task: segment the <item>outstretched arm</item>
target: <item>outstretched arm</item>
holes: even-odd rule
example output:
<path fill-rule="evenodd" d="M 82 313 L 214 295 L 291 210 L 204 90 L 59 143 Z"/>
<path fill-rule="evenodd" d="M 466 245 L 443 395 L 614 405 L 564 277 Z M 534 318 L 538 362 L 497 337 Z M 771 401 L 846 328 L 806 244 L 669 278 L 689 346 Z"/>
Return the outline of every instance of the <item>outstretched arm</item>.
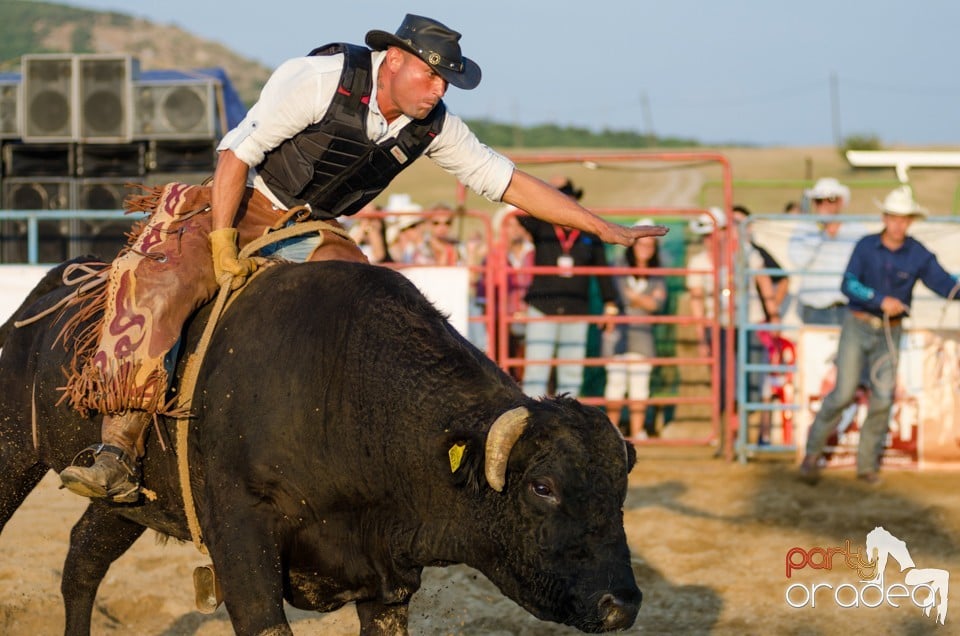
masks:
<path fill-rule="evenodd" d="M 651 226 L 629 227 L 606 221 L 580 205 L 576 201 L 545 182 L 523 171 L 515 169 L 509 185 L 503 195 L 502 200 L 540 219 L 561 226 L 576 228 L 597 235 L 603 242 L 624 245 L 632 245 L 637 239 L 650 236 L 659 237 L 668 233 L 668 228 L 659 225 Z"/>

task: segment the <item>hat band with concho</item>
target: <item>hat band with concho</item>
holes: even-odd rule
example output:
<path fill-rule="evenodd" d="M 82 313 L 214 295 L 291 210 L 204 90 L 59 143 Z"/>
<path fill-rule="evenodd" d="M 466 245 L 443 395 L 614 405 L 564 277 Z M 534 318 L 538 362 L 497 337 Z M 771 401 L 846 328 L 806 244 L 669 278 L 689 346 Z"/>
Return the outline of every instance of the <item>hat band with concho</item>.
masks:
<path fill-rule="evenodd" d="M 481 77 L 480 67 L 474 62 L 461 54 L 459 43 L 461 34 L 432 19 L 407 13 L 403 22 L 395 34 L 379 30 L 371 30 L 366 34 L 365 43 L 374 50 L 383 50 L 390 46 L 397 46 L 417 56 L 429 65 L 451 85 L 467 90 L 474 88 L 479 84 Z"/>

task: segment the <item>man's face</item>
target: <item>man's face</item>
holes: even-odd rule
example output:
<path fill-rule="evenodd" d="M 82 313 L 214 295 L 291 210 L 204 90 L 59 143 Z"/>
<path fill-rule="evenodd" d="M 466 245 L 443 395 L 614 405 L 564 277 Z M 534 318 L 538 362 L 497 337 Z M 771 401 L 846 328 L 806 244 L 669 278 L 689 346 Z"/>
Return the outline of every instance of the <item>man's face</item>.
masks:
<path fill-rule="evenodd" d="M 529 235 L 518 219 L 516 215 L 512 214 L 506 216 L 503 222 L 503 231 L 506 237 L 507 242 L 511 244 L 529 240 Z"/>
<path fill-rule="evenodd" d="M 909 228 L 916 217 L 909 215 L 906 216 L 883 213 L 884 230 L 885 234 L 892 240 L 899 243 L 905 240 Z"/>
<path fill-rule="evenodd" d="M 435 215 L 430 218 L 431 228 L 431 234 L 435 237 L 442 238 L 446 238 L 449 234 L 453 219 L 448 210 L 440 209 L 434 211 Z"/>
<path fill-rule="evenodd" d="M 414 119 L 423 119 L 434 109 L 446 92 L 448 84 L 435 70 L 417 56 L 397 48 L 388 49 L 386 64 L 392 74 L 389 86 L 389 100 L 397 111 Z"/>
<path fill-rule="evenodd" d="M 836 196 L 832 196 L 830 197 L 820 197 L 812 199 L 815 214 L 834 215 L 839 213 L 843 205 L 843 198 Z"/>

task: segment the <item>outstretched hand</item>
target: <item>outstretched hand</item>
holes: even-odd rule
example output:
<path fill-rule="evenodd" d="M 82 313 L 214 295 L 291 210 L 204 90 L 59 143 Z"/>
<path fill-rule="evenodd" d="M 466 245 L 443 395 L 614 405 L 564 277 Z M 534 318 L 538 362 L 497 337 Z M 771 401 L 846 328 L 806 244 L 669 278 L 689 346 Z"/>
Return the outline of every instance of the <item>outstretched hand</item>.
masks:
<path fill-rule="evenodd" d="M 602 231 L 597 234 L 602 241 L 609 243 L 630 246 L 639 239 L 647 237 L 660 237 L 665 235 L 670 231 L 666 226 L 656 225 L 624 226 L 616 223 L 606 222 L 605 226 Z"/>

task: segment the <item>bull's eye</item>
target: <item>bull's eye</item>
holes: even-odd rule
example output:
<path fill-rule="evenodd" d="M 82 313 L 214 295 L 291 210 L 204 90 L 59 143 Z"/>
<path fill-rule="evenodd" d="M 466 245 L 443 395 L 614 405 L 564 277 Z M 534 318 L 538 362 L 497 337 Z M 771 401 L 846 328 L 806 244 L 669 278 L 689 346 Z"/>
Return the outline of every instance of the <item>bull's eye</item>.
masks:
<path fill-rule="evenodd" d="M 553 504 L 558 503 L 558 498 L 552 486 L 549 482 L 541 480 L 535 480 L 531 482 L 530 487 L 533 493 L 538 497 L 546 500 Z"/>

